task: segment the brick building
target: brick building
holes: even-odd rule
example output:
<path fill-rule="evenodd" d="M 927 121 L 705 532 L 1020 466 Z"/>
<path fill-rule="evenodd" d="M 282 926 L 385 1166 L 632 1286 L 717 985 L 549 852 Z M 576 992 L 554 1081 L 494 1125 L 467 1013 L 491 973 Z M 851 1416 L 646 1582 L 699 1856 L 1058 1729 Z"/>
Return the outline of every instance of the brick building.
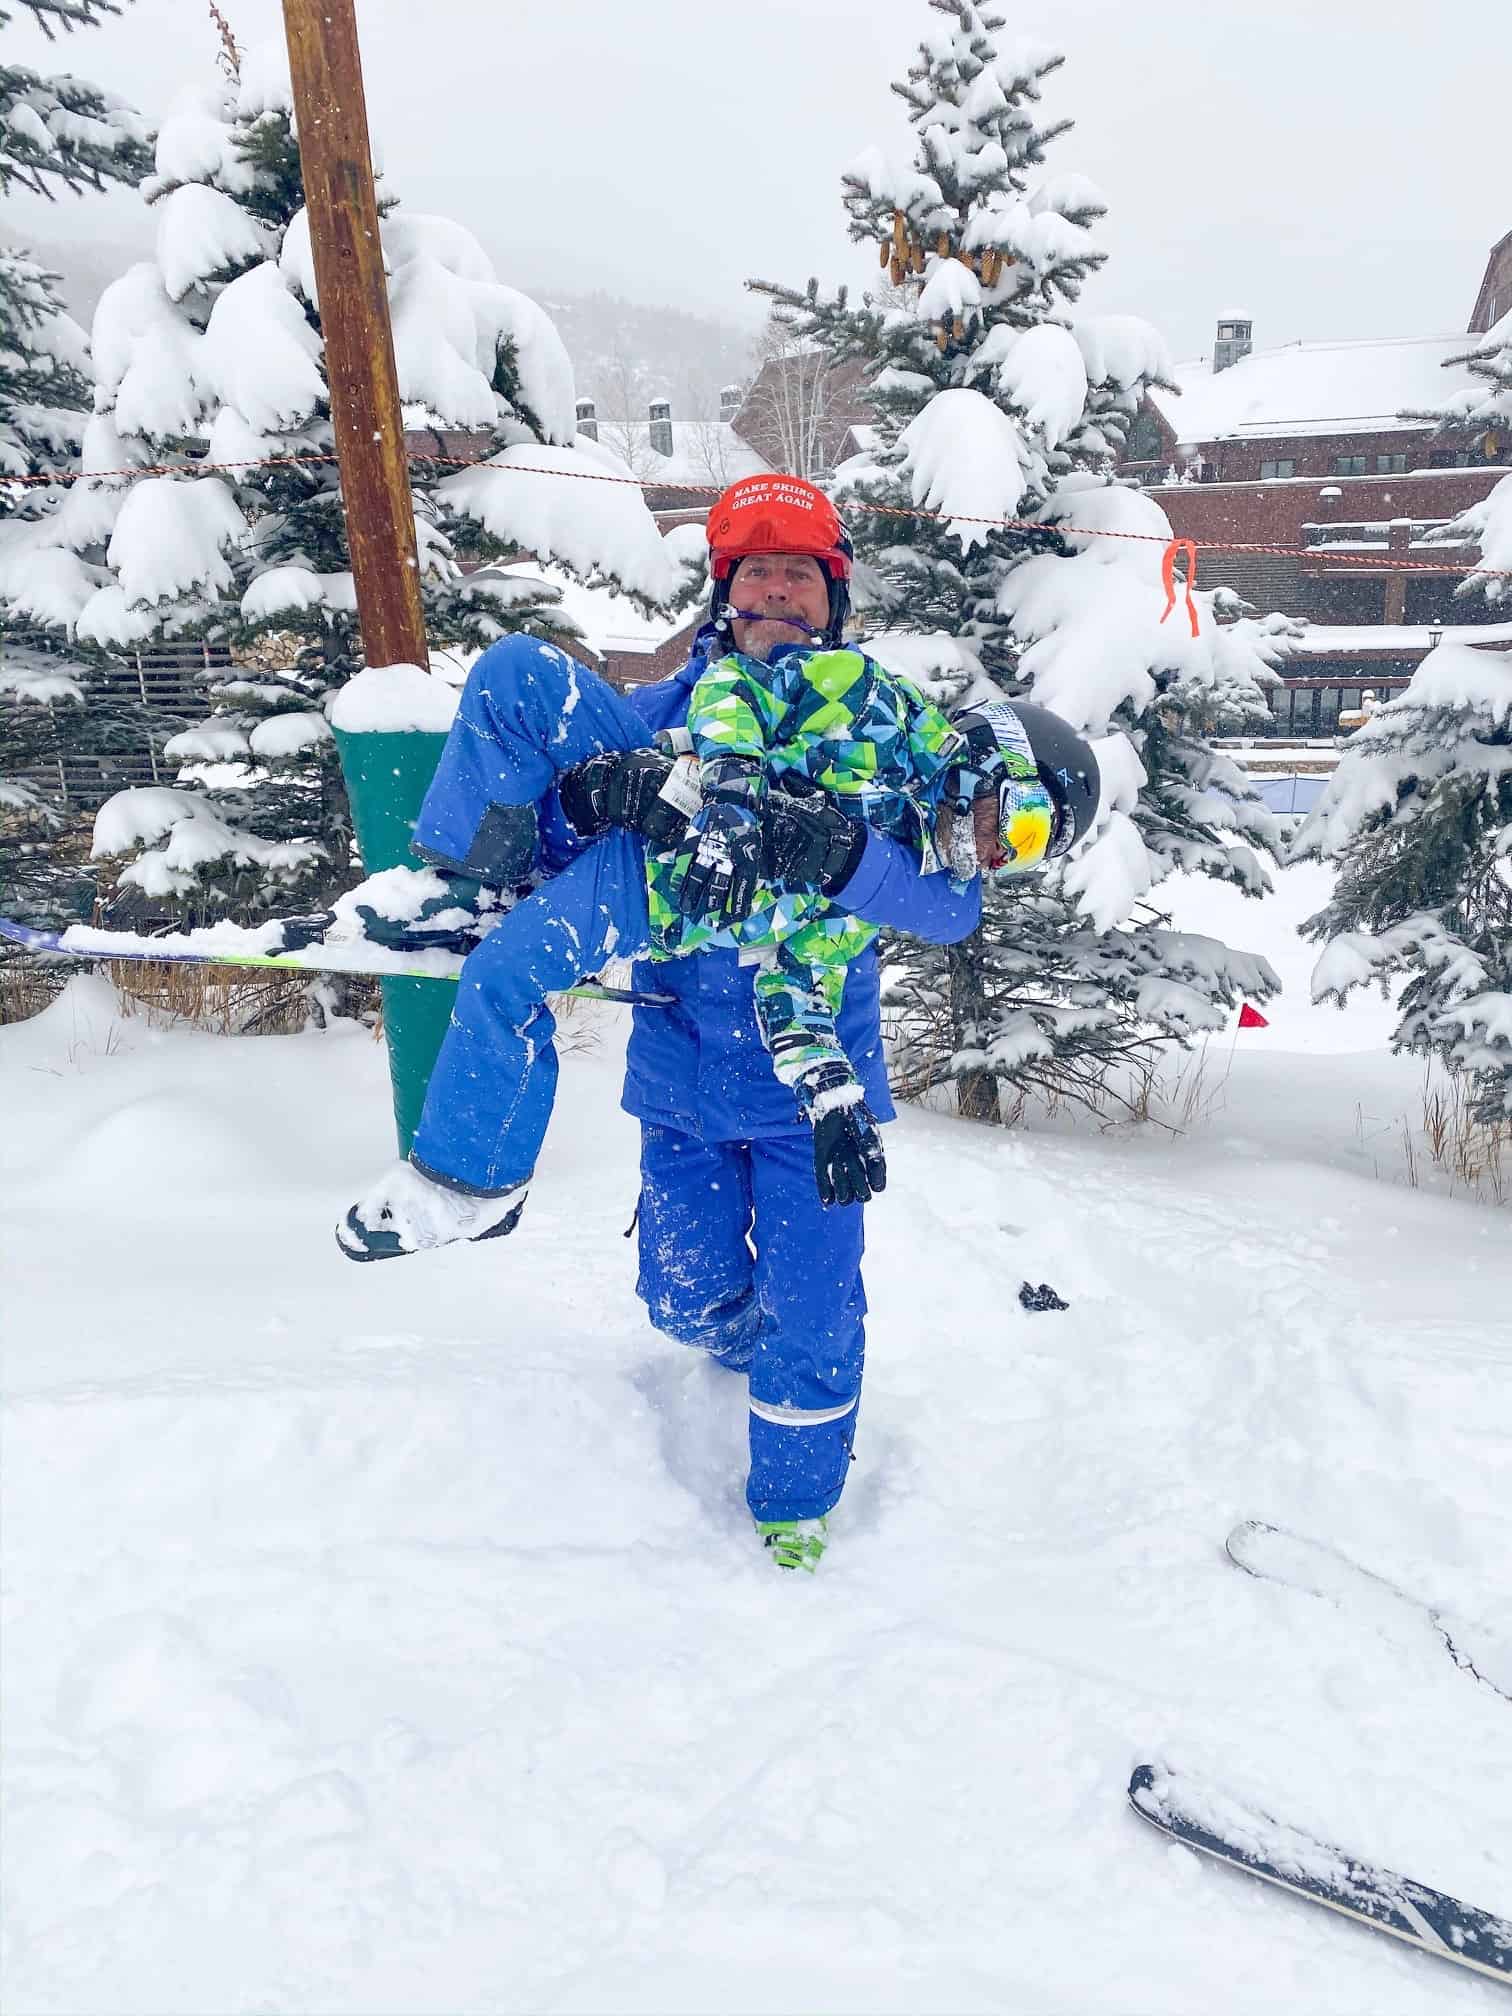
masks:
<path fill-rule="evenodd" d="M 875 417 L 860 397 L 866 366 L 857 360 L 825 367 L 812 352 L 797 352 L 792 355 L 767 359 L 732 418 L 734 429 L 766 466 L 822 480 L 857 448 L 855 429 L 868 426 Z"/>
<path fill-rule="evenodd" d="M 1434 536 L 1512 469 L 1512 440 L 1489 434 L 1479 454 L 1440 436 L 1430 414 L 1475 380 L 1455 359 L 1512 306 L 1511 232 L 1492 249 L 1466 333 L 1422 338 L 1293 344 L 1269 351 L 1252 348 L 1252 324 L 1236 317 L 1218 322 L 1213 359 L 1177 369 L 1180 393 L 1153 392 L 1140 410 L 1120 472 L 1154 489 L 1177 535 L 1211 546 L 1268 546 L 1273 552 L 1219 551 L 1203 557 L 1203 579 L 1227 582 L 1257 606 L 1305 618 L 1315 628 L 1287 669 L 1289 692 L 1278 701 L 1277 728 L 1327 733 L 1365 688 L 1399 690 L 1446 628 L 1490 649 L 1512 647 L 1512 629 L 1479 597 L 1457 598 L 1454 591 L 1475 556 L 1469 545 L 1444 545 Z"/>

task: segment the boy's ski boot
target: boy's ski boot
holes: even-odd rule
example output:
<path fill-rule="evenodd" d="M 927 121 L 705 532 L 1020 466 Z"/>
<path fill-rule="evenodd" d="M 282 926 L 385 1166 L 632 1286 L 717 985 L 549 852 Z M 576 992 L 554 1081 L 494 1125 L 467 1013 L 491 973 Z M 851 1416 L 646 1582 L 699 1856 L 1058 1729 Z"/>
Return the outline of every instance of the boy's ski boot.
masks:
<path fill-rule="evenodd" d="M 336 1241 L 348 1258 L 361 1262 L 400 1257 L 458 1241 L 474 1241 L 508 1235 L 518 1222 L 528 1194 L 528 1181 L 500 1193 L 483 1195 L 450 1187 L 423 1174 L 409 1161 L 393 1164 L 377 1184 L 347 1214 L 336 1230 Z"/>
<path fill-rule="evenodd" d="M 822 1515 L 816 1518 L 795 1520 L 757 1521 L 757 1530 L 776 1565 L 785 1570 L 801 1570 L 811 1574 L 815 1572 L 827 1544 L 827 1518 Z"/>

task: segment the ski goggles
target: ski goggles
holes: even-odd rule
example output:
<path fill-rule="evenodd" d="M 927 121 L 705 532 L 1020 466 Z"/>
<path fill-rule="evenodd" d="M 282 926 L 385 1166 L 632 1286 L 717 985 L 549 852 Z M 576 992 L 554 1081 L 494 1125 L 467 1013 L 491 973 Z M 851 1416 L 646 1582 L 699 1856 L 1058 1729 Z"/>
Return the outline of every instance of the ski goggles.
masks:
<path fill-rule="evenodd" d="M 972 710 L 975 724 L 968 741 L 969 758 L 957 767 L 952 779 L 958 807 L 964 812 L 985 794 L 983 787 L 996 784 L 998 807 L 998 841 L 1005 860 L 995 868 L 982 870 L 997 881 L 1020 877 L 1043 866 L 1056 839 L 1056 807 L 1041 780 L 1033 747 L 1013 706 L 1005 701 L 993 701 Z"/>
<path fill-rule="evenodd" d="M 1042 867 L 1049 855 L 1055 833 L 1055 809 L 1048 793 L 1036 775 L 1031 779 L 1005 778 L 999 787 L 999 841 L 1006 860 L 990 872 L 998 880 L 1014 879 Z"/>

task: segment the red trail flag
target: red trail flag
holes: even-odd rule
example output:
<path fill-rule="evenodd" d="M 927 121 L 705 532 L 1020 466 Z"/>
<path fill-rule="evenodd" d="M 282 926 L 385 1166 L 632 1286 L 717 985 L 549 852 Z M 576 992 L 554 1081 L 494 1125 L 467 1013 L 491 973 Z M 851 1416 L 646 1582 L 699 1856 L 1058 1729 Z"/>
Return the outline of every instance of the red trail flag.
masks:
<path fill-rule="evenodd" d="M 1243 1002 L 1237 1024 L 1239 1029 L 1269 1027 L 1268 1019 L 1247 1002 Z"/>

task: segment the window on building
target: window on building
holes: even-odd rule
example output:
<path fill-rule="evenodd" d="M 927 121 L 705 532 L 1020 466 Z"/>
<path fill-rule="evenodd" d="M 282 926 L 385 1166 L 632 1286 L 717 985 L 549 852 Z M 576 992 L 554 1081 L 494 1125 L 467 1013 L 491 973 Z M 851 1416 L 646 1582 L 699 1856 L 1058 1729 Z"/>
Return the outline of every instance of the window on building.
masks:
<path fill-rule="evenodd" d="M 1407 461 L 1405 453 L 1378 454 L 1375 459 L 1376 474 L 1388 474 L 1405 473 Z"/>
<path fill-rule="evenodd" d="M 1469 467 L 1472 459 L 1468 451 L 1453 451 L 1445 449 L 1429 451 L 1429 466 L 1434 468 Z"/>
<path fill-rule="evenodd" d="M 1367 459 L 1364 455 L 1338 455 L 1333 459 L 1333 473 L 1340 475 L 1362 475 L 1366 473 Z"/>
<path fill-rule="evenodd" d="M 1288 478 L 1295 476 L 1295 460 L 1291 458 L 1261 460 L 1261 480 Z"/>
<path fill-rule="evenodd" d="M 1296 687 L 1288 689 L 1287 698 L 1289 703 L 1286 724 L 1292 734 L 1306 737 L 1317 733 L 1317 689 Z"/>

